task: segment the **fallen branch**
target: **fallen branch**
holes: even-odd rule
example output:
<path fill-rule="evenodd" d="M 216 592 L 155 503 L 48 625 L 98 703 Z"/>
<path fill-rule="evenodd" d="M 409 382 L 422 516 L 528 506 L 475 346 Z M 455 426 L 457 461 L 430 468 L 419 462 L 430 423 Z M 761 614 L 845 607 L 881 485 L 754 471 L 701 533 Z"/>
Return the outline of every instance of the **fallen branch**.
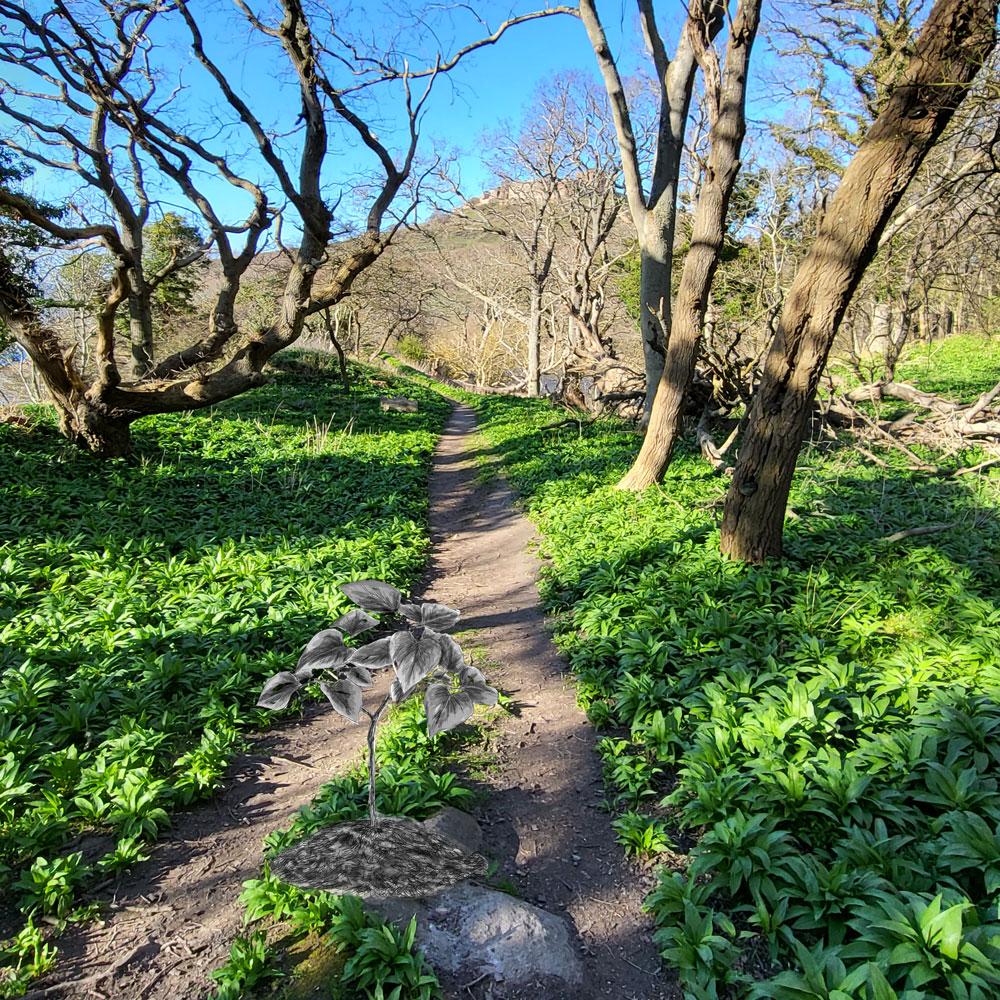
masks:
<path fill-rule="evenodd" d="M 917 471 L 937 472 L 937 467 L 927 463 L 878 423 L 856 408 L 852 406 L 846 398 L 842 397 L 840 401 L 842 405 L 849 409 L 865 424 L 886 440 L 895 448 L 903 453 L 912 461 Z"/>
<path fill-rule="evenodd" d="M 886 543 L 890 543 L 902 540 L 909 537 L 926 535 L 948 530 L 957 526 L 962 522 L 954 522 L 946 524 L 940 524 L 928 525 L 902 530 L 885 537 L 880 540 Z"/>
<path fill-rule="evenodd" d="M 891 382 L 887 383 L 876 383 L 859 386 L 847 393 L 844 398 L 851 402 L 878 402 L 887 396 L 900 399 L 942 414 L 949 414 L 961 409 L 961 404 L 943 399 L 932 394 L 921 391 L 910 385 L 903 383 Z"/>
<path fill-rule="evenodd" d="M 974 466 L 962 468 L 951 472 L 950 475 L 954 477 L 973 473 L 1000 463 L 1000 456 L 998 456 L 980 463 Z"/>
<path fill-rule="evenodd" d="M 555 423 L 545 425 L 540 428 L 541 431 L 547 431 L 572 426 L 581 427 L 593 423 L 596 418 L 584 419 L 579 419 L 571 417 Z"/>
<path fill-rule="evenodd" d="M 971 420 L 994 401 L 1000 393 L 1000 381 L 992 389 L 985 392 L 963 414 L 964 420 Z"/>
<path fill-rule="evenodd" d="M 708 429 L 708 421 L 712 412 L 708 403 L 703 409 L 696 428 L 696 436 L 702 455 L 712 466 L 716 472 L 720 472 L 725 468 L 726 464 L 722 454 L 717 447 Z"/>
<path fill-rule="evenodd" d="M 869 450 L 857 444 L 853 447 L 860 453 L 871 461 L 883 468 L 890 468 L 889 464 Z"/>

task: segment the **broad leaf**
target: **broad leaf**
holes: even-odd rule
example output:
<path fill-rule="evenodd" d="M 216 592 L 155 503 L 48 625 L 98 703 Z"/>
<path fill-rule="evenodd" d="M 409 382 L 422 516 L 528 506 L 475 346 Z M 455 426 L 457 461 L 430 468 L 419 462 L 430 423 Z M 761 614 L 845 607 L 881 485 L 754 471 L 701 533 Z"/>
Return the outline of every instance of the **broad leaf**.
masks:
<path fill-rule="evenodd" d="M 293 694 L 303 686 L 295 675 L 285 670 L 274 675 L 265 683 L 257 703 L 257 707 L 275 710 L 286 708 Z"/>
<path fill-rule="evenodd" d="M 392 682 L 390 689 L 390 696 L 392 701 L 396 703 L 406 700 L 414 691 L 414 687 L 404 690 L 397 677 Z"/>
<path fill-rule="evenodd" d="M 362 688 L 368 688 L 373 686 L 373 681 L 371 675 L 367 669 L 361 666 L 352 663 L 348 665 L 340 671 L 340 679 L 349 681 L 357 685 Z"/>
<path fill-rule="evenodd" d="M 461 617 L 461 613 L 444 605 L 436 603 L 423 603 L 419 605 L 411 604 L 402 604 L 399 609 L 400 613 L 416 624 L 440 631 L 444 631 L 453 627 Z"/>
<path fill-rule="evenodd" d="M 476 684 L 485 685 L 485 677 L 479 669 L 472 665 L 463 663 L 456 672 L 459 682 L 463 687 Z"/>
<path fill-rule="evenodd" d="M 324 669 L 336 669 L 347 662 L 352 651 L 344 645 L 342 633 L 336 629 L 331 628 L 322 631 L 314 636 L 306 646 L 296 665 L 296 671 L 303 671 L 307 669 L 314 671 Z"/>
<path fill-rule="evenodd" d="M 361 689 L 355 684 L 347 680 L 340 680 L 331 685 L 324 682 L 319 682 L 319 687 L 334 708 L 342 715 L 354 723 L 358 723 L 363 699 Z"/>
<path fill-rule="evenodd" d="M 392 656 L 390 650 L 390 638 L 384 638 L 355 649 L 350 650 L 349 662 L 366 668 L 370 670 L 387 667 L 392 664 Z"/>
<path fill-rule="evenodd" d="M 377 620 L 363 610 L 353 609 L 336 620 L 333 625 L 340 628 L 350 636 L 354 636 L 369 629 L 377 624 Z"/>
<path fill-rule="evenodd" d="M 464 654 L 457 641 L 451 635 L 435 633 L 434 634 L 442 648 L 441 665 L 452 674 L 457 673 L 464 664 Z"/>
<path fill-rule="evenodd" d="M 421 623 L 427 627 L 440 631 L 446 631 L 454 627 L 461 617 L 461 612 L 438 603 L 422 603 L 421 608 Z"/>
<path fill-rule="evenodd" d="M 405 631 L 395 633 L 390 639 L 389 649 L 396 674 L 404 689 L 411 689 L 440 663 L 441 656 L 441 646 L 436 636 L 424 634 L 419 637 Z"/>
<path fill-rule="evenodd" d="M 401 592 L 395 588 L 381 581 L 375 580 L 363 580 L 341 585 L 340 589 L 350 600 L 367 611 L 382 612 L 394 612 L 399 609 L 402 598 Z"/>
<path fill-rule="evenodd" d="M 431 684 L 425 694 L 424 703 L 428 726 L 428 736 L 432 737 L 441 732 L 449 730 L 473 716 L 474 706 L 472 698 L 463 691 L 451 692 L 445 684 Z"/>
<path fill-rule="evenodd" d="M 496 689 L 485 684 L 479 683 L 466 684 L 462 683 L 461 691 L 469 696 L 474 703 L 486 706 L 495 705 L 498 700 L 498 693 Z"/>

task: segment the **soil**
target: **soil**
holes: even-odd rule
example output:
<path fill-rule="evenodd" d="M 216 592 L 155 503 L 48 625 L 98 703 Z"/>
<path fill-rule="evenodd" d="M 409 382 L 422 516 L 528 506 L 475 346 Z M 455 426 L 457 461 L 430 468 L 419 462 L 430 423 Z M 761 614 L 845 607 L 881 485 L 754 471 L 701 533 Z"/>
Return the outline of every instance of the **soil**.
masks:
<path fill-rule="evenodd" d="M 651 871 L 626 859 L 603 809 L 604 786 L 595 733 L 577 704 L 568 669 L 546 633 L 536 586 L 540 563 L 528 550 L 534 534 L 532 524 L 515 511 L 511 494 L 502 478 L 481 482 L 474 412 L 458 404 L 438 445 L 430 485 L 431 568 L 424 582 L 424 596 L 463 610 L 460 640 L 467 651 L 474 650 L 488 681 L 514 699 L 517 713 L 500 721 L 490 739 L 498 763 L 482 807 L 472 809 L 486 836 L 484 852 L 499 863 L 494 879 L 509 879 L 522 899 L 565 917 L 585 965 L 584 984 L 566 993 L 550 982 L 521 993 L 484 980 L 474 984 L 444 983 L 449 1000 L 537 1000 L 675 1000 L 682 995 L 673 977 L 663 969 L 651 938 L 653 923 L 640 904 L 655 881 Z M 252 752 L 235 760 L 215 801 L 174 816 L 173 831 L 156 845 L 150 859 L 92 892 L 110 908 L 103 920 L 67 930 L 58 940 L 58 963 L 26 996 L 32 1000 L 202 1000 L 212 987 L 207 975 L 225 962 L 232 939 L 242 932 L 241 883 L 259 874 L 264 836 L 287 825 L 294 811 L 310 802 L 323 782 L 347 769 L 364 746 L 365 727 L 352 725 L 322 705 L 309 705 L 299 722 L 278 727 L 255 739 Z M 391 671 L 377 672 L 373 696 L 386 694 Z"/>

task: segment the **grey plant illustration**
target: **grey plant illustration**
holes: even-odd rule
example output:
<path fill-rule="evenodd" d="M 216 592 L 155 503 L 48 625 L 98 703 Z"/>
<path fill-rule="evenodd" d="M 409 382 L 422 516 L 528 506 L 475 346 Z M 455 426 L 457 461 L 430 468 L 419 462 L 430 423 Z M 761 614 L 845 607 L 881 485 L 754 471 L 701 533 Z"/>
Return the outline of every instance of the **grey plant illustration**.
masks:
<path fill-rule="evenodd" d="M 293 671 L 281 671 L 267 680 L 257 703 L 260 708 L 285 709 L 295 693 L 321 675 L 317 685 L 336 711 L 357 725 L 362 713 L 369 718 L 368 751 L 369 821 L 345 823 L 324 829 L 283 851 L 271 863 L 272 872 L 296 886 L 364 895 L 427 895 L 484 872 L 487 866 L 479 854 L 470 856 L 410 819 L 379 816 L 375 808 L 375 729 L 389 701 L 403 702 L 425 684 L 424 701 L 429 737 L 451 729 L 473 716 L 475 704 L 494 705 L 499 695 L 476 667 L 466 663 L 461 647 L 448 632 L 459 622 L 460 612 L 436 602 L 408 603 L 397 588 L 376 579 L 343 584 L 340 589 L 358 606 L 309 640 Z M 374 711 L 364 708 L 364 690 L 373 686 L 371 672 L 392 666 L 395 675 L 389 692 Z M 387 624 L 393 631 L 364 645 L 351 647 L 343 640 Z"/>

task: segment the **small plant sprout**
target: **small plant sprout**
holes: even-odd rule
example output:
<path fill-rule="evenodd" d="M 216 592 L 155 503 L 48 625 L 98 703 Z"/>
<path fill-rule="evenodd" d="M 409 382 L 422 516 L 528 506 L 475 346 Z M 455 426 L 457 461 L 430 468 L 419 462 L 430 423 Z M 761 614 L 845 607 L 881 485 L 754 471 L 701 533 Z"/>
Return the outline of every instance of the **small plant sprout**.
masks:
<path fill-rule="evenodd" d="M 390 700 L 399 704 L 412 696 L 425 682 L 424 701 L 429 737 L 454 728 L 474 715 L 475 704 L 496 705 L 498 695 L 477 668 L 466 663 L 462 649 L 447 631 L 456 626 L 461 613 L 440 603 L 409 603 L 398 589 L 380 580 L 364 580 L 341 585 L 342 592 L 358 606 L 310 639 L 293 671 L 281 671 L 266 681 L 257 704 L 266 709 L 284 709 L 298 690 L 317 679 L 319 688 L 336 711 L 355 724 L 367 715 L 369 821 L 339 824 L 337 833 L 325 829 L 284 851 L 272 863 L 272 871 L 298 886 L 364 894 L 424 894 L 435 886 L 444 887 L 485 868 L 485 863 L 477 854 L 467 859 L 458 848 L 422 829 L 421 824 L 395 817 L 379 817 L 375 807 L 375 730 Z M 363 692 L 373 686 L 371 672 L 392 666 L 395 675 L 388 693 L 373 711 L 363 707 Z M 359 635 L 377 626 L 389 633 L 357 647 L 348 647 L 343 638 Z M 325 858 L 337 853 L 350 871 L 331 869 Z M 410 864 L 400 864 L 400 849 L 406 843 Z M 387 861 L 380 874 L 375 870 L 380 861 Z M 452 863 L 450 879 L 443 871 Z"/>

